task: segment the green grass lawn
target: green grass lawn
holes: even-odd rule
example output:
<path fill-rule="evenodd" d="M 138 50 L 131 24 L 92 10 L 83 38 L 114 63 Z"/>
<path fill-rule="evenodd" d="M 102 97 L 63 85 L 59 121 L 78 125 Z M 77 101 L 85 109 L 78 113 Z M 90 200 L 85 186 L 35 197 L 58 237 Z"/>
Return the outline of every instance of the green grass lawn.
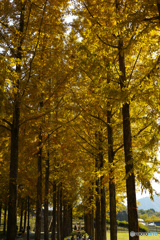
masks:
<path fill-rule="evenodd" d="M 129 240 L 129 236 L 128 232 L 118 232 L 117 239 L 118 240 Z M 139 240 L 156 240 L 160 239 L 160 234 L 157 235 L 159 236 L 141 236 L 140 235 Z M 110 234 L 111 233 L 107 232 L 107 240 L 110 240 Z M 66 240 L 69 238 L 67 237 L 65 240 Z M 71 238 L 71 237 L 72 236 L 68 237 Z"/>
<path fill-rule="evenodd" d="M 121 240 L 129 240 L 129 234 L 128 233 L 118 232 L 118 236 L 117 234 L 118 238 L 116 239 Z M 160 234 L 157 236 L 140 236 L 140 238 L 138 239 L 143 240 L 158 240 L 160 238 Z M 110 240 L 110 234 L 111 233 L 107 232 L 107 240 Z"/>

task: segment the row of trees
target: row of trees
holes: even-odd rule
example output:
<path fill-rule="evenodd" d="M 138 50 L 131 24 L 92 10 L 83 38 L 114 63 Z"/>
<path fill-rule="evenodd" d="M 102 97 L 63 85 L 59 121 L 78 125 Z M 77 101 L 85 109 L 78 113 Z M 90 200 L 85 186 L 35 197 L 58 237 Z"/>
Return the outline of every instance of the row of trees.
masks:
<path fill-rule="evenodd" d="M 150 181 L 153 176 L 153 172 L 156 166 L 155 164 L 157 160 L 155 155 L 157 148 L 159 129 L 158 121 L 159 117 L 159 86 L 158 82 L 159 75 L 158 67 L 159 63 L 158 32 L 159 27 L 158 2 L 143 1 L 141 4 L 136 1 L 97 1 L 80 1 L 80 5 L 77 4 L 76 12 L 78 12 L 77 17 L 73 24 L 73 32 L 78 33 L 82 40 L 77 45 L 78 50 L 75 57 L 77 60 L 80 74 L 84 77 L 82 81 L 89 82 L 89 88 L 87 88 L 87 101 L 86 106 L 82 105 L 82 110 L 83 114 L 88 115 L 91 119 L 97 119 L 97 125 L 92 137 L 93 140 L 98 128 L 99 142 L 96 146 L 99 151 L 99 164 L 98 171 L 103 169 L 102 158 L 108 151 L 108 158 L 109 166 L 108 170 L 109 176 L 110 207 L 111 229 L 111 239 L 116 239 L 116 215 L 115 182 L 114 177 L 118 174 L 114 172 L 118 161 L 118 167 L 125 163 L 125 167 L 127 198 L 129 223 L 129 231 L 138 231 L 137 207 L 135 192 L 135 177 L 142 185 L 142 187 L 148 188 L 152 195 L 152 189 Z M 103 226 L 99 227 L 96 221 L 96 227 L 98 232 L 96 239 L 100 238 L 103 239 Z M 102 139 L 102 135 L 107 138 L 108 144 Z M 99 186 L 100 178 L 95 184 Z M 100 206 L 95 205 L 99 212 Z M 104 206 L 101 201 L 101 206 L 104 210 Z M 97 221 L 101 218 L 96 215 Z M 105 220 L 101 220 L 102 225 Z M 100 191 L 97 190 L 97 196 Z M 92 130 L 93 128 L 93 120 L 92 121 Z M 107 146 L 106 151 L 104 146 Z M 124 153 L 122 151 L 123 147 Z"/>
<path fill-rule="evenodd" d="M 71 221 L 72 207 L 78 202 L 83 202 L 84 208 L 85 229 L 89 234 L 94 235 L 94 219 L 95 221 L 95 240 L 106 240 L 106 210 L 110 211 L 111 240 L 117 240 L 116 217 L 116 209 L 127 193 L 127 199 L 129 226 L 129 231 L 138 232 L 138 219 L 136 199 L 136 184 L 140 184 L 142 189 L 148 189 L 152 197 L 153 189 L 151 184 L 158 165 L 157 154 L 159 138 L 159 61 L 159 35 L 160 3 L 156 1 L 144 0 L 140 2 L 127 0 L 96 0 L 92 1 L 86 0 L 68 1 L 34 0 L 5 0 L 1 3 L 0 10 L 1 39 L 0 44 L 0 84 L 1 113 L 0 124 L 1 139 L 0 146 L 1 151 L 0 160 L 1 169 L 0 176 L 1 180 L 0 184 L 1 202 L 8 203 L 8 223 L 7 240 L 14 240 L 16 235 L 17 200 L 21 202 L 29 196 L 33 206 L 36 205 L 36 230 L 35 239 L 40 240 L 41 222 L 41 209 L 43 203 L 45 210 L 45 240 L 48 240 L 48 205 L 49 201 L 54 205 L 53 212 L 52 238 L 55 239 L 55 225 L 57 220 L 58 239 L 61 239 L 71 231 Z M 72 13 L 73 19 L 68 25 L 65 21 L 65 17 Z M 132 240 L 137 240 L 139 236 L 134 236 Z M 58 213 L 56 221 L 55 216 L 56 208 Z M 62 214 L 62 206 L 65 214 Z"/>

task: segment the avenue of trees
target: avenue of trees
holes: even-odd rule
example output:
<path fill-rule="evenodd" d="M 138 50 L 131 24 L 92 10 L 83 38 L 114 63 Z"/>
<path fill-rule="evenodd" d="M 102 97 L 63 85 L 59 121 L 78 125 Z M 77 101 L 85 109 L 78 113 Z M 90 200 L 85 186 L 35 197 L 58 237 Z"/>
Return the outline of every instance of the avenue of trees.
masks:
<path fill-rule="evenodd" d="M 53 205 L 52 240 L 55 240 L 55 230 L 57 225 L 57 240 L 60 240 L 71 233 L 73 209 L 81 206 L 85 223 L 85 231 L 97 240 L 106 240 L 106 213 L 110 211 L 111 240 L 117 240 L 116 212 L 126 197 L 127 204 L 129 231 L 138 232 L 138 218 L 136 196 L 136 185 L 140 186 L 142 191 L 148 189 L 151 197 L 155 191 L 152 187 L 151 181 L 158 181 L 153 175 L 159 171 L 159 162 L 157 157 L 160 135 L 160 50 L 159 46 L 160 34 L 160 0 L 92 0 L 57 1 L 47 0 L 2 0 L 0 4 L 0 217 L 2 208 L 8 210 L 7 231 L 7 240 L 15 240 L 17 232 L 17 213 L 21 215 L 27 211 L 27 204 L 30 203 L 30 208 L 36 209 L 35 240 L 40 240 L 42 205 L 44 209 L 44 239 L 48 240 L 48 204 Z M 138 236 L 133 237 L 128 239 L 139 240 Z"/>

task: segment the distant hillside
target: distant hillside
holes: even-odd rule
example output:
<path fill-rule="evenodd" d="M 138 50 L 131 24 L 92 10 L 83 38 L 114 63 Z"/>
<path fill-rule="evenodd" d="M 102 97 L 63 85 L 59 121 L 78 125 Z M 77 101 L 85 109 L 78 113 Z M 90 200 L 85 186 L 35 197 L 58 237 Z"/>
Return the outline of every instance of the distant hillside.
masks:
<path fill-rule="evenodd" d="M 152 208 L 153 209 L 158 212 L 160 212 L 160 196 L 154 195 L 154 201 L 153 201 L 148 197 L 146 197 L 138 199 L 138 200 L 140 203 L 139 207 L 138 205 L 138 210 L 141 209 L 147 210 Z"/>

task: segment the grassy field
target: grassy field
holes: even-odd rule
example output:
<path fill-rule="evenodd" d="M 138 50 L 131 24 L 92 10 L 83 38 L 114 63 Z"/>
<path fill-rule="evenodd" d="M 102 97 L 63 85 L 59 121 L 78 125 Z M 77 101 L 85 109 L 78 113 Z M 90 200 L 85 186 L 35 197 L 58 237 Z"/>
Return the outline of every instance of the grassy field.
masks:
<path fill-rule="evenodd" d="M 117 236 L 117 240 L 129 240 L 129 236 L 128 232 L 118 232 Z M 140 235 L 139 240 L 156 240 L 160 239 L 160 234 L 157 235 L 159 236 L 141 236 Z M 107 240 L 110 240 L 110 234 L 111 233 L 107 232 Z M 66 240 L 69 238 L 64 239 Z M 68 237 L 71 238 L 71 237 L 72 236 Z"/>
<path fill-rule="evenodd" d="M 118 232 L 118 236 L 117 234 L 118 238 L 116 239 L 121 240 L 129 240 L 129 234 L 127 233 Z M 140 238 L 138 239 L 143 240 L 156 240 L 160 239 L 160 234 L 157 236 L 140 236 Z M 107 240 L 110 240 L 110 234 L 108 231 L 107 236 Z"/>

